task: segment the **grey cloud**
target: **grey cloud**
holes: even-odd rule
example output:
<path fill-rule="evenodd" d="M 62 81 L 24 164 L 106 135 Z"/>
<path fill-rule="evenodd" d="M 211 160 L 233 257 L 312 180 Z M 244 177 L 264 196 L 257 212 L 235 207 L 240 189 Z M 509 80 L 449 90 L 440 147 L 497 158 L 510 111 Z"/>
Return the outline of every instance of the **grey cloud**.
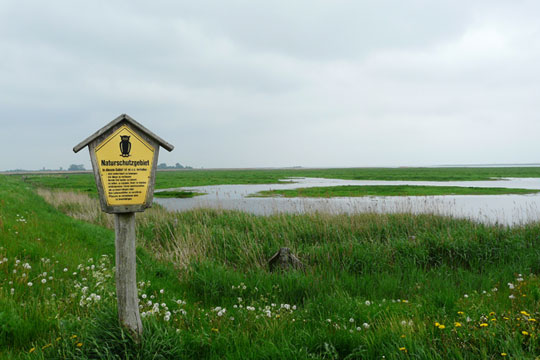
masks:
<path fill-rule="evenodd" d="M 2 161 L 0 169 L 54 167 L 89 161 L 86 156 L 71 154 L 71 146 L 121 113 L 128 113 L 177 146 L 174 153 L 162 155 L 164 161 L 209 167 L 278 166 L 361 166 L 483 162 L 532 162 L 538 150 L 533 134 L 540 132 L 536 95 L 539 91 L 540 29 L 535 15 L 540 9 L 534 1 L 364 1 L 303 1 L 249 2 L 240 0 L 223 2 L 132 1 L 98 2 L 58 1 L 53 4 L 39 1 L 5 1 L 0 4 L 0 121 L 2 129 L 0 148 L 4 153 L 26 139 L 26 149 Z"/>

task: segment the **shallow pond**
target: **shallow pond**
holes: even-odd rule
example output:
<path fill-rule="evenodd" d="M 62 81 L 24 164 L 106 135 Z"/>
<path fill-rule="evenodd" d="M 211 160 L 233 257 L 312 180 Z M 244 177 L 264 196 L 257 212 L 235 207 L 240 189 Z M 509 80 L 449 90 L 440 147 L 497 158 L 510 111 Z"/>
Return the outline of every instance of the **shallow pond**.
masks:
<path fill-rule="evenodd" d="M 485 187 L 540 189 L 540 179 L 532 178 L 514 178 L 489 181 L 465 181 L 447 182 L 425 181 L 363 181 L 314 178 L 290 178 L 279 184 L 235 185 L 226 185 L 191 187 L 184 187 L 180 189 L 206 193 L 206 195 L 186 199 L 154 198 L 155 202 L 172 211 L 182 211 L 198 208 L 211 208 L 239 210 L 256 214 L 267 215 L 281 212 L 296 213 L 312 212 L 316 211 L 335 214 L 368 212 L 385 213 L 430 213 L 472 219 L 480 222 L 513 225 L 536 221 L 540 218 L 540 194 L 520 195 L 458 195 L 402 197 L 398 196 L 384 197 L 347 197 L 325 198 L 253 198 L 247 197 L 263 190 L 293 189 L 298 188 L 347 185 L 418 185 L 441 186 Z"/>

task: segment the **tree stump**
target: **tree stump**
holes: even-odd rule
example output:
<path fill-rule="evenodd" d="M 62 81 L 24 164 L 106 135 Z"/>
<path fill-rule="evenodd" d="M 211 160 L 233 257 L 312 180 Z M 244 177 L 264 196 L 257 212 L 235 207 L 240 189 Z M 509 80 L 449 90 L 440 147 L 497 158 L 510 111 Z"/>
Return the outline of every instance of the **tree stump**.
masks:
<path fill-rule="evenodd" d="M 288 270 L 292 269 L 301 270 L 305 267 L 303 263 L 292 253 L 290 249 L 286 247 L 283 247 L 278 250 L 276 254 L 273 255 L 268 262 L 269 264 L 270 271 L 281 270 Z"/>

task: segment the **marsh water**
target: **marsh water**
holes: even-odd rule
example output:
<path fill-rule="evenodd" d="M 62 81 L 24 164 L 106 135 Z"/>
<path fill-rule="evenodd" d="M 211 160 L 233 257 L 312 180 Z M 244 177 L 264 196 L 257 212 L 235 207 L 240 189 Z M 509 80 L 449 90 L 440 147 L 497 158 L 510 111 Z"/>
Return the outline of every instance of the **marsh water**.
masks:
<path fill-rule="evenodd" d="M 540 194 L 520 195 L 455 195 L 433 196 L 342 197 L 328 198 L 288 198 L 278 197 L 266 198 L 248 197 L 260 191 L 314 187 L 357 185 L 412 185 L 509 188 L 540 189 L 540 179 L 532 178 L 512 178 L 487 181 L 457 181 L 447 182 L 425 181 L 391 181 L 349 180 L 314 178 L 288 178 L 277 184 L 235 185 L 224 185 L 176 188 L 167 190 L 187 190 L 206 193 L 206 195 L 186 199 L 166 198 L 154 198 L 155 202 L 172 211 L 182 211 L 198 208 L 211 208 L 237 210 L 263 215 L 268 215 L 283 212 L 290 213 L 321 212 L 334 214 L 371 212 L 382 213 L 430 213 L 470 219 L 484 223 L 511 225 L 517 225 L 537 221 L 540 217 Z"/>

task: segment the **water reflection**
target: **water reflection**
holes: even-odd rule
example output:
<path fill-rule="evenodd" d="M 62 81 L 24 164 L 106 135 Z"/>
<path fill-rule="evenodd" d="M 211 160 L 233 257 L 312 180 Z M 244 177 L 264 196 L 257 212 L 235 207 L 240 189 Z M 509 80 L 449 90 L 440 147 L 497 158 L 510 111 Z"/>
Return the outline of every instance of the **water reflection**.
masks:
<path fill-rule="evenodd" d="M 248 195 L 265 190 L 292 189 L 304 187 L 313 187 L 347 185 L 407 185 L 489 187 L 540 189 L 540 179 L 530 178 L 514 178 L 492 181 L 465 181 L 447 182 L 425 181 L 365 181 L 313 178 L 290 178 L 279 184 L 235 185 L 225 185 L 194 187 L 185 187 L 181 189 L 207 193 L 206 195 L 188 199 L 177 199 L 157 198 L 153 200 L 170 210 L 182 211 L 198 208 L 211 208 L 239 210 L 262 215 L 267 215 L 281 212 L 294 213 L 312 212 L 316 211 L 335 214 L 368 212 L 385 213 L 430 213 L 471 219 L 485 223 L 494 223 L 513 225 L 536 221 L 539 217 L 540 194 L 522 195 L 459 195 L 406 197 L 366 197 L 350 198 L 346 197 L 328 198 L 249 198 Z"/>

